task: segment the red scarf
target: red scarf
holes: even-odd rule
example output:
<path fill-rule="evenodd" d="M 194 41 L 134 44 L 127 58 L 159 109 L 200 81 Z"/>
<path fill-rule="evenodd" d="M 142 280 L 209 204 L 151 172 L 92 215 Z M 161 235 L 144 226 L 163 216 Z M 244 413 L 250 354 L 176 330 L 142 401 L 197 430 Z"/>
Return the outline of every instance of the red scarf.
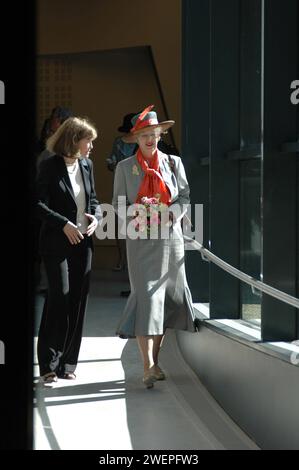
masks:
<path fill-rule="evenodd" d="M 137 160 L 145 174 L 143 179 L 139 188 L 138 194 L 135 203 L 141 203 L 141 197 L 158 197 L 157 194 L 159 194 L 159 202 L 169 205 L 171 201 L 170 198 L 170 193 L 160 173 L 159 168 L 159 162 L 158 153 L 157 149 L 150 161 L 150 167 L 147 159 L 146 161 L 139 147 L 137 154 Z"/>

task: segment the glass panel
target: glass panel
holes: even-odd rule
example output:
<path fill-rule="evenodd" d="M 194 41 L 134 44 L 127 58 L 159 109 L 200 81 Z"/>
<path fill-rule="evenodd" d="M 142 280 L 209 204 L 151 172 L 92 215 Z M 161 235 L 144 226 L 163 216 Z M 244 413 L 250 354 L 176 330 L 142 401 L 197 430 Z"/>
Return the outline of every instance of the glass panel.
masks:
<path fill-rule="evenodd" d="M 261 168 L 260 158 L 241 162 L 240 165 L 240 269 L 247 274 L 252 276 L 260 281 L 261 263 L 261 217 L 260 206 L 261 190 L 260 186 Z M 244 320 L 253 321 L 260 324 L 261 302 L 261 297 L 253 293 L 250 286 L 242 282 L 240 295 L 241 303 L 241 315 Z"/>
<path fill-rule="evenodd" d="M 248 155 L 250 159 L 240 160 L 240 269 L 247 274 L 259 280 L 261 271 L 261 155 L 257 158 L 250 158 L 250 154 L 258 156 L 261 143 L 262 105 L 261 91 L 262 87 L 262 63 L 261 58 L 262 54 L 261 5 L 260 0 L 253 0 L 249 2 L 245 0 L 241 0 L 240 5 L 240 148 L 244 151 L 243 156 Z M 241 317 L 245 320 L 253 321 L 260 324 L 261 298 L 252 292 L 251 287 L 240 281 L 240 309 Z"/>
<path fill-rule="evenodd" d="M 296 163 L 297 169 L 296 168 L 297 176 L 296 190 L 297 196 L 297 216 L 296 231 L 297 249 L 296 247 L 297 255 L 297 264 L 296 268 L 297 282 L 297 290 L 296 295 L 298 299 L 299 295 L 299 151 L 297 154 L 297 165 Z M 299 130 L 298 128 L 298 132 L 297 136 L 299 142 Z M 299 120 L 299 115 L 298 117 L 298 122 Z M 298 106 L 299 108 L 299 103 Z M 298 333 L 299 335 L 299 330 Z"/>

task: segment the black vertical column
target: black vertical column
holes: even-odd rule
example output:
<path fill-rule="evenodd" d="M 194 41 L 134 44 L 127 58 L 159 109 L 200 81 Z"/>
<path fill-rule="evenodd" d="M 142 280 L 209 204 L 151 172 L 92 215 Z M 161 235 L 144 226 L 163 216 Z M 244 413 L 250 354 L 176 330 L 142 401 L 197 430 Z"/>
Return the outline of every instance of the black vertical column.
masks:
<path fill-rule="evenodd" d="M 10 24 L 9 34 L 2 27 L 0 31 L 0 47 L 1 57 L 0 78 L 5 84 L 5 103 L 0 105 L 1 172 L 2 230 L 1 257 L 0 373 L 0 450 L 23 450 L 32 448 L 33 382 L 33 250 L 34 233 L 32 221 L 33 209 L 32 175 L 34 166 L 34 117 L 35 113 L 34 84 L 35 71 L 34 66 L 34 31 L 35 27 L 34 2 L 19 3 L 17 15 L 15 5 L 11 2 L 5 2 L 1 7 L 1 21 Z M 14 453 L 12 459 L 18 454 Z"/>
<path fill-rule="evenodd" d="M 260 279 L 261 267 L 261 145 L 261 50 L 261 9 L 261 0 L 240 0 L 240 152 L 231 157 L 239 157 L 240 175 L 240 270 L 255 278 Z M 249 285 L 240 282 L 242 318 L 247 320 L 260 319 L 260 296 L 253 293 Z"/>
<path fill-rule="evenodd" d="M 239 162 L 227 159 L 228 153 L 240 148 L 239 133 L 239 35 L 239 0 L 214 0 L 210 2 L 211 8 L 211 107 L 210 165 L 210 248 L 212 252 L 222 259 L 235 267 L 239 267 Z M 239 281 L 222 270 L 212 263 L 210 269 L 210 318 L 239 318 Z"/>
<path fill-rule="evenodd" d="M 191 190 L 191 204 L 203 204 L 203 245 L 208 247 L 209 239 L 209 155 L 210 125 L 210 37 L 210 0 L 183 0 L 182 5 L 182 154 Z M 186 270 L 194 301 L 209 302 L 209 265 L 201 260 L 200 254 L 186 251 Z"/>
<path fill-rule="evenodd" d="M 298 140 L 298 108 L 290 102 L 290 83 L 298 77 L 298 0 L 264 0 L 264 145 L 263 168 L 263 281 L 268 284 L 292 295 L 296 295 L 296 249 L 298 249 L 298 228 L 296 224 L 297 185 L 296 176 L 296 153 L 293 144 Z M 264 294 L 262 301 L 262 336 L 264 340 L 283 340 L 290 341 L 296 339 L 298 321 L 296 309 Z"/>

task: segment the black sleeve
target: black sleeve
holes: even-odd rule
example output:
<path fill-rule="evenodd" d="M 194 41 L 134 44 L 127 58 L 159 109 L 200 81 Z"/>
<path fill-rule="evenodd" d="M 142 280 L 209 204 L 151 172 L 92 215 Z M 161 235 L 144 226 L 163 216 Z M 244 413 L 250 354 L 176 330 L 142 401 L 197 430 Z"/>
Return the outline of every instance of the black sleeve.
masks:
<path fill-rule="evenodd" d="M 50 186 L 53 179 L 53 167 L 48 160 L 44 160 L 46 161 L 41 162 L 37 176 L 36 187 L 37 209 L 37 217 L 43 221 L 45 221 L 50 225 L 62 229 L 68 221 L 66 217 L 54 211 L 49 208 L 50 192 Z"/>

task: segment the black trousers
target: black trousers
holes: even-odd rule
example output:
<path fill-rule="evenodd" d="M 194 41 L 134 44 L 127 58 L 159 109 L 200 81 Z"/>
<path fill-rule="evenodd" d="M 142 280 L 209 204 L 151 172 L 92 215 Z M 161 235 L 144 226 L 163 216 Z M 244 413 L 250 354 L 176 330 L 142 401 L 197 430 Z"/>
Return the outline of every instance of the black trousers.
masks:
<path fill-rule="evenodd" d="M 43 259 L 48 281 L 48 291 L 46 295 L 38 337 L 37 351 L 41 376 L 53 371 L 62 376 L 65 372 L 74 372 L 77 364 L 81 342 L 84 318 L 86 309 L 89 289 L 92 253 L 91 238 L 86 236 L 78 245 L 70 245 L 67 256 L 44 255 Z"/>

